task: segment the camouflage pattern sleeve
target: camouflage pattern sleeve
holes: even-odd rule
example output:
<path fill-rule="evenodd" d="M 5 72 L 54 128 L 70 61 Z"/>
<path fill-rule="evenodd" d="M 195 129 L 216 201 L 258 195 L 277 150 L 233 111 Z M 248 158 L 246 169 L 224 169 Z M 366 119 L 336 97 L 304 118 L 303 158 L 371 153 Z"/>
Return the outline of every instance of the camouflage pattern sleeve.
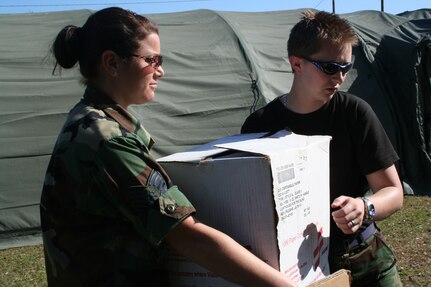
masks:
<path fill-rule="evenodd" d="M 138 232 L 154 245 L 158 245 L 170 230 L 185 218 L 196 211 L 192 205 L 176 186 L 170 184 L 170 180 L 165 178 L 162 170 L 158 170 L 158 164 L 140 147 L 141 143 L 133 134 L 111 139 L 102 145 L 97 154 L 97 159 L 100 174 L 95 176 L 109 200 L 113 202 L 123 216 L 125 220 L 132 222 Z"/>

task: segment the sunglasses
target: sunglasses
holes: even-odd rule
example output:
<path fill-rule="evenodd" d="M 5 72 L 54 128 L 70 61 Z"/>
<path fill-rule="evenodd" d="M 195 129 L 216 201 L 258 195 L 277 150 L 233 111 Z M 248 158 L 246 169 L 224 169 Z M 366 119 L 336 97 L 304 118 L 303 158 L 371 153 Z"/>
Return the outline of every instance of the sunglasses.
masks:
<path fill-rule="evenodd" d="M 147 56 L 142 56 L 134 54 L 131 54 L 131 56 L 136 57 L 142 59 L 152 67 L 155 68 L 157 68 L 162 65 L 163 61 L 163 56 L 159 55 Z"/>
<path fill-rule="evenodd" d="M 301 57 L 314 65 L 324 73 L 328 75 L 333 75 L 341 71 L 343 75 L 347 74 L 352 67 L 353 66 L 353 62 L 348 62 L 344 64 L 340 64 L 335 62 L 331 62 L 319 61 L 313 60 L 305 57 Z"/>

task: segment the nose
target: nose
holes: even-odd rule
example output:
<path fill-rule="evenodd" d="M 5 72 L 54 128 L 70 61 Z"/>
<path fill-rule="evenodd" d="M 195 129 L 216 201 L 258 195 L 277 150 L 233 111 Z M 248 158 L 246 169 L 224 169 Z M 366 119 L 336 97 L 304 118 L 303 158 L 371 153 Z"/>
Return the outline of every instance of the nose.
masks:
<path fill-rule="evenodd" d="M 340 71 L 338 72 L 333 75 L 332 74 L 332 78 L 337 84 L 341 85 L 344 81 L 346 77 L 347 74 L 343 74 L 343 73 L 344 72 Z"/>
<path fill-rule="evenodd" d="M 154 75 L 158 78 L 159 78 L 163 77 L 165 73 L 162 67 L 163 66 L 158 66 L 155 71 Z"/>

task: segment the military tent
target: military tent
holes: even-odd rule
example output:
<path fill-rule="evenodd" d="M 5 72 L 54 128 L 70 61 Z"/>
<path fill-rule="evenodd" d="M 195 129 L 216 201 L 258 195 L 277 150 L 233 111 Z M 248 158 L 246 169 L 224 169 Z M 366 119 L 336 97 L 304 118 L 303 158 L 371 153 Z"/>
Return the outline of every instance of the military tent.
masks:
<path fill-rule="evenodd" d="M 140 119 L 156 140 L 154 155 L 158 157 L 190 148 L 224 136 L 239 133 L 242 123 L 250 113 L 290 89 L 292 74 L 287 58 L 286 43 L 291 27 L 299 20 L 301 10 L 266 12 L 225 12 L 205 10 L 197 10 L 188 12 L 146 15 L 160 25 L 162 52 L 166 59 L 163 66 L 167 75 L 160 81 L 155 101 L 143 106 L 135 106 L 130 108 Z M 82 96 L 84 88 L 79 82 L 79 69 L 64 70 L 60 73 L 52 74 L 54 63 L 49 54 L 50 45 L 60 29 L 68 24 L 82 25 L 92 11 L 80 10 L 64 12 L 0 15 L 0 172 L 0 248 L 40 243 L 39 200 L 45 171 L 56 137 L 68 111 Z M 395 15 L 374 11 L 363 11 L 342 15 L 352 23 L 360 38 L 360 45 L 353 50 L 355 61 L 354 67 L 342 88 L 368 101 L 376 111 L 401 159 L 398 167 L 403 181 L 412 188 L 415 194 L 429 194 L 431 189 L 431 71 L 431 9 L 424 9 Z"/>

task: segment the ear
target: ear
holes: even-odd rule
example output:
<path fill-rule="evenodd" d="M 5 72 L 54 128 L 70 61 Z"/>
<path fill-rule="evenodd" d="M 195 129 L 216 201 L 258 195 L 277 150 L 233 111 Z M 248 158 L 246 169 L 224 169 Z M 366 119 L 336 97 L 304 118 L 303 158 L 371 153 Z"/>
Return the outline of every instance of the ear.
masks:
<path fill-rule="evenodd" d="M 102 53 L 101 58 L 101 68 L 104 73 L 112 77 L 116 77 L 118 75 L 119 69 L 119 63 L 120 59 L 118 55 L 114 52 L 110 50 L 106 50 Z"/>
<path fill-rule="evenodd" d="M 292 55 L 293 56 L 289 56 L 288 58 L 293 71 L 296 74 L 300 74 L 302 69 L 302 59 L 296 56 Z"/>

